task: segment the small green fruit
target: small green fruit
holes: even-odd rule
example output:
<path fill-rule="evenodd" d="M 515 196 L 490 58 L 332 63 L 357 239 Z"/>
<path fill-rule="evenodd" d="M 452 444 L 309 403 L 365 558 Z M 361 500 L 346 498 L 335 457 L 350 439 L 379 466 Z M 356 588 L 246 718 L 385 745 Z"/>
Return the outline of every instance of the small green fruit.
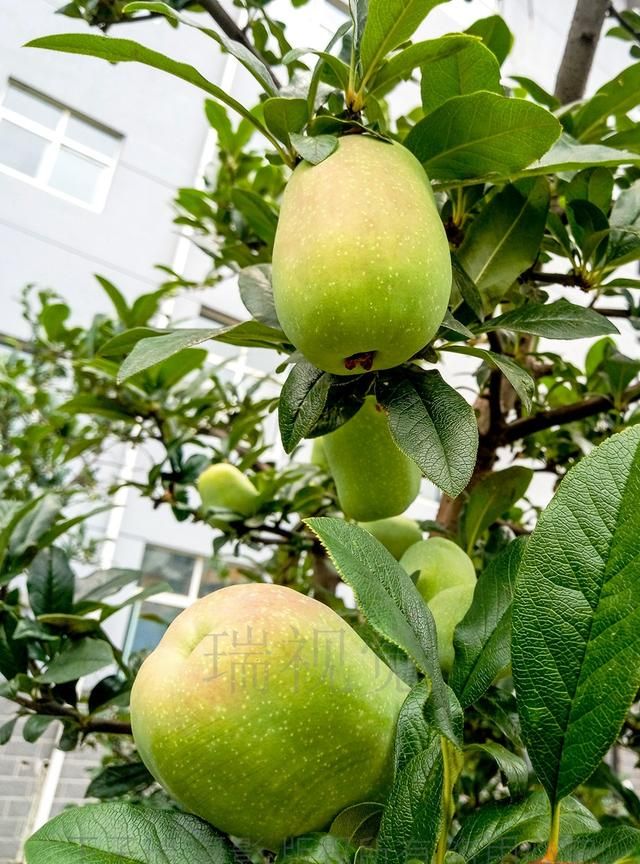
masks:
<path fill-rule="evenodd" d="M 419 526 L 415 521 L 404 516 L 397 516 L 392 518 L 360 523 L 360 526 L 373 535 L 378 541 L 382 543 L 398 561 L 408 548 L 422 540 L 422 534 Z"/>
<path fill-rule="evenodd" d="M 466 614 L 472 602 L 476 581 L 475 569 L 472 561 L 458 545 L 446 538 L 434 537 L 415 544 L 408 549 L 401 558 L 400 563 L 409 574 L 419 572 L 416 587 L 430 608 L 435 621 L 438 638 L 438 648 L 440 663 L 444 671 L 450 671 L 454 658 L 453 637 L 454 629 Z"/>
<path fill-rule="evenodd" d="M 330 608 L 289 588 L 263 584 L 243 584 L 222 589 L 194 603 L 171 624 L 156 650 L 145 660 L 135 680 L 131 696 L 131 716 L 134 738 L 141 756 L 151 773 L 185 809 L 202 817 L 221 830 L 276 850 L 285 838 L 323 829 L 345 807 L 364 801 L 383 801 L 392 779 L 395 726 L 409 688 L 386 667 L 352 629 Z"/>
<path fill-rule="evenodd" d="M 322 437 L 318 437 L 313 439 L 312 449 L 310 463 L 325 471 L 328 471 L 328 463 L 324 448 L 324 442 Z"/>
<path fill-rule="evenodd" d="M 232 511 L 246 517 L 253 515 L 257 509 L 259 494 L 252 482 L 235 466 L 227 463 L 217 463 L 209 467 L 198 476 L 197 485 L 204 508 L 216 508 Z"/>
<path fill-rule="evenodd" d="M 421 475 L 420 468 L 397 447 L 391 435 L 386 414 L 376 403 L 375 397 L 369 396 L 356 414 L 340 427 L 324 437 L 324 448 L 330 470 L 335 482 L 340 505 L 345 515 L 358 521 L 369 521 L 383 519 L 403 513 L 415 499 L 419 491 Z"/>
<path fill-rule="evenodd" d="M 451 287 L 451 268 L 448 242 L 425 171 L 412 154 L 403 145 L 386 143 L 366 135 L 342 136 L 336 151 L 316 167 L 304 162 L 295 169 L 284 193 L 273 251 L 273 289 L 278 319 L 291 342 L 317 367 L 340 376 L 390 368 L 405 362 L 428 343 L 440 326 L 448 304 Z"/>

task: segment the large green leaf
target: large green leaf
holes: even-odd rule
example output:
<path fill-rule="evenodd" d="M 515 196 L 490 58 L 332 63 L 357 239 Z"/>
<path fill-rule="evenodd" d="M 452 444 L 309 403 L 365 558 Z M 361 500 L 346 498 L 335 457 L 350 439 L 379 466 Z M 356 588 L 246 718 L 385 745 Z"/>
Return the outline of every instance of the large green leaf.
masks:
<path fill-rule="evenodd" d="M 560 842 L 558 853 L 559 860 L 575 863 L 584 862 L 588 864 L 636 864 L 640 857 L 640 830 L 624 824 L 607 826 L 599 831 L 591 831 L 584 834 L 578 834 L 564 842 Z"/>
<path fill-rule="evenodd" d="M 381 68 L 370 85 L 370 92 L 379 96 L 386 93 L 401 80 L 408 78 L 413 70 L 417 68 L 451 56 L 470 45 L 476 44 L 476 40 L 470 36 L 462 34 L 454 34 L 440 37 L 436 39 L 427 40 L 405 47 L 389 59 Z"/>
<path fill-rule="evenodd" d="M 462 516 L 461 529 L 467 551 L 471 555 L 477 538 L 492 524 L 524 495 L 533 477 L 533 471 L 526 467 L 515 465 L 501 471 L 490 473 L 476 484 L 470 491 Z"/>
<path fill-rule="evenodd" d="M 275 308 L 271 278 L 271 264 L 255 264 L 247 267 L 240 271 L 238 281 L 239 292 L 243 303 L 254 319 L 274 329 L 280 329 L 280 325 Z"/>
<path fill-rule="evenodd" d="M 235 864 L 234 851 L 228 840 L 218 833 L 209 825 L 196 817 L 172 810 L 163 810 L 121 802 L 114 802 L 67 809 L 37 831 L 25 844 L 26 864 L 136 864 L 152 864 L 186 862 L 190 864 Z"/>
<path fill-rule="evenodd" d="M 521 722 L 533 767 L 552 801 L 560 800 L 588 778 L 612 744 L 640 684 L 640 426 L 635 426 L 607 440 L 569 472 L 532 533 L 521 564 L 513 610 L 512 661 Z"/>
<path fill-rule="evenodd" d="M 453 353 L 457 353 L 477 357 L 500 371 L 512 386 L 521 400 L 525 410 L 530 411 L 535 384 L 529 372 L 521 366 L 513 359 L 505 355 L 468 345 L 448 345 L 443 350 Z"/>
<path fill-rule="evenodd" d="M 98 798 L 104 800 L 115 798 L 132 791 L 145 788 L 153 783 L 153 777 L 141 761 L 118 764 L 110 764 L 106 766 L 93 778 L 86 791 L 85 798 Z"/>
<path fill-rule="evenodd" d="M 541 178 L 521 185 L 508 185 L 492 198 L 470 225 L 458 252 L 459 261 L 484 297 L 488 309 L 501 299 L 520 274 L 530 267 L 537 255 L 542 240 L 549 203 L 549 187 L 546 179 Z"/>
<path fill-rule="evenodd" d="M 592 309 L 571 303 L 562 298 L 554 302 L 545 304 L 535 303 L 528 303 L 502 315 L 487 321 L 478 329 L 484 331 L 504 329 L 541 336 L 550 339 L 563 339 L 567 340 L 599 336 L 619 332 L 614 324 L 609 320 Z"/>
<path fill-rule="evenodd" d="M 398 447 L 418 465 L 427 477 L 450 496 L 455 497 L 463 491 L 470 479 L 475 465 L 478 442 L 477 424 L 473 409 L 459 393 L 446 383 L 438 371 L 432 370 L 419 375 L 406 375 L 379 379 L 376 392 L 379 401 L 389 413 L 389 428 Z"/>
<path fill-rule="evenodd" d="M 549 833 L 550 815 L 549 803 L 543 792 L 535 792 L 523 801 L 515 804 L 490 804 L 479 808 L 465 819 L 460 830 L 454 838 L 452 848 L 463 857 L 468 864 L 490 864 L 501 861 L 512 849 L 524 842 L 546 842 Z M 579 802 L 568 798 L 561 806 L 561 835 L 565 836 L 598 830 L 600 826 L 592 815 Z"/>
<path fill-rule="evenodd" d="M 368 0 L 367 16 L 360 45 L 360 59 L 363 81 L 368 81 L 377 70 L 387 54 L 410 38 L 427 15 L 433 8 L 446 0 Z"/>
<path fill-rule="evenodd" d="M 640 181 L 636 180 L 629 188 L 621 191 L 614 203 L 609 221 L 612 229 L 607 252 L 608 265 L 616 264 L 617 266 L 640 257 Z"/>
<path fill-rule="evenodd" d="M 443 57 L 427 61 L 422 70 L 421 89 L 422 105 L 425 113 L 432 112 L 451 98 L 481 91 L 502 93 L 500 82 L 500 69 L 494 54 L 481 42 L 472 42 L 462 50 Z"/>
<path fill-rule="evenodd" d="M 510 793 L 513 798 L 522 797 L 527 789 L 529 773 L 527 765 L 524 759 L 496 742 L 488 741 L 482 744 L 472 744 L 465 747 L 465 752 L 481 752 L 489 756 L 495 761 L 509 788 Z"/>
<path fill-rule="evenodd" d="M 487 92 L 480 92 L 453 98 L 417 123 L 405 140 L 405 144 L 423 164 L 429 176 L 435 179 L 446 180 L 507 175 L 530 164 L 549 149 L 560 134 L 560 125 L 554 116 L 545 109 L 525 100 L 513 99 Z"/>
<path fill-rule="evenodd" d="M 277 216 L 271 207 L 262 197 L 252 190 L 239 188 L 233 188 L 231 192 L 231 198 L 234 205 L 244 218 L 255 234 L 269 246 L 273 244 L 277 223 Z"/>
<path fill-rule="evenodd" d="M 34 559 L 29 569 L 27 584 L 31 609 L 36 616 L 51 613 L 67 613 L 72 611 L 75 579 L 66 555 L 63 550 L 56 547 L 50 547 L 39 552 Z"/>
<path fill-rule="evenodd" d="M 161 53 L 148 48 L 132 40 L 81 33 L 59 34 L 38 38 L 29 42 L 25 47 L 40 48 L 62 52 L 96 57 L 112 63 L 125 62 L 139 62 L 173 75 L 205 91 L 232 109 L 251 123 L 270 141 L 275 144 L 275 140 L 253 113 L 219 87 L 208 80 L 189 64 L 174 60 Z"/>
<path fill-rule="evenodd" d="M 501 66 L 510 52 L 513 45 L 514 39 L 513 35 L 502 17 L 498 15 L 493 15 L 485 18 L 476 20 L 466 31 L 466 33 L 475 36 L 480 37 L 484 43 L 492 52 Z"/>
<path fill-rule="evenodd" d="M 265 101 L 262 105 L 266 125 L 275 136 L 285 144 L 289 144 L 289 134 L 300 132 L 308 120 L 308 107 L 306 99 L 296 98 L 273 97 Z"/>
<path fill-rule="evenodd" d="M 281 438 L 285 452 L 290 453 L 304 437 L 308 436 L 324 412 L 332 376 L 303 360 L 293 366 L 280 394 L 278 415 Z"/>
<path fill-rule="evenodd" d="M 349 864 L 353 861 L 354 849 L 342 838 L 333 834 L 321 833 L 311 833 L 297 838 L 292 842 L 287 840 L 277 855 L 278 864 Z"/>
<path fill-rule="evenodd" d="M 522 174 L 527 176 L 535 174 L 551 174 L 566 171 L 578 170 L 592 166 L 607 167 L 615 167 L 626 164 L 640 164 L 640 154 L 619 149 L 609 146 L 590 144 L 582 144 L 564 133 L 550 150 L 535 163 L 527 168 Z"/>
<path fill-rule="evenodd" d="M 624 115 L 640 104 L 640 62 L 628 67 L 600 88 L 580 109 L 577 113 L 574 120 L 574 129 L 577 136 L 580 140 L 597 140 L 600 132 L 604 132 L 604 126 L 608 117 Z"/>
<path fill-rule="evenodd" d="M 41 682 L 51 684 L 59 684 L 74 680 L 97 671 L 114 662 L 113 652 L 109 644 L 101 639 L 86 638 L 71 644 L 69 648 L 54 657 L 48 665 L 46 671 L 38 677 Z"/>
<path fill-rule="evenodd" d="M 479 577 L 471 607 L 454 631 L 455 658 L 449 682 L 463 707 L 473 704 L 485 693 L 498 674 L 506 668 L 510 661 L 511 619 L 511 606 L 518 569 L 526 543 L 525 538 L 518 538 L 497 555 Z"/>
<path fill-rule="evenodd" d="M 372 628 L 384 638 L 404 651 L 431 682 L 436 722 L 441 731 L 454 742 L 458 739 L 453 727 L 449 697 L 442 676 L 437 654 L 435 625 L 431 613 L 409 576 L 388 551 L 364 529 L 339 519 L 322 517 L 304 520 L 321 541 L 344 581 L 353 589 L 358 606 Z"/>

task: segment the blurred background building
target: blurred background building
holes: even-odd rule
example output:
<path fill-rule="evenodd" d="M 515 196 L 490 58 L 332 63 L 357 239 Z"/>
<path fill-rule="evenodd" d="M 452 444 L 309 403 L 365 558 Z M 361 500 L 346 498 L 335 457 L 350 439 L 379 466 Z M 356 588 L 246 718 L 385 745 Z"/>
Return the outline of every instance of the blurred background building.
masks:
<path fill-rule="evenodd" d="M 172 200 L 177 187 L 197 185 L 215 150 L 213 134 L 204 116 L 202 94 L 180 81 L 138 64 L 109 65 L 95 59 L 22 49 L 29 39 L 54 32 L 85 31 L 85 24 L 54 14 L 61 0 L 21 0 L 3 5 L 0 46 L 0 340 L 30 335 L 21 315 L 20 292 L 29 282 L 56 290 L 70 303 L 75 319 L 86 324 L 96 312 L 109 312 L 108 301 L 92 275 L 98 273 L 112 281 L 130 298 L 152 289 L 162 280 L 153 265 L 165 264 L 197 282 L 207 272 L 208 260 L 173 224 Z M 147 500 L 122 492 L 116 508 L 91 527 L 101 542 L 101 565 L 140 569 L 142 580 L 168 580 L 174 589 L 143 606 L 168 620 L 214 584 L 217 577 L 209 565 L 212 537 L 209 528 L 175 521 L 169 509 L 153 510 Z M 67 804 L 81 800 L 98 755 L 90 749 L 66 756 L 54 748 L 53 730 L 34 745 L 15 739 L 0 751 L 0 864 L 21 860 L 22 839 Z M 453 0 L 433 10 L 419 34 L 424 38 L 467 28 L 474 20 L 497 12 L 503 15 L 515 36 L 515 46 L 503 73 L 529 76 L 552 91 L 575 3 L 536 0 Z M 251 103 L 256 94 L 255 83 L 233 59 L 221 54 L 199 33 L 183 26 L 176 30 L 161 20 L 135 24 L 135 40 L 192 64 L 242 102 Z M 232 280 L 215 289 L 191 292 L 166 305 L 168 320 L 181 326 L 205 326 L 247 316 Z M 322 47 L 347 14 L 341 0 L 315 0 L 295 11 L 287 0 L 273 0 L 272 15 L 288 22 L 290 43 Z M 266 390 L 277 386 L 272 380 L 273 354 L 256 349 L 239 349 L 215 343 L 211 357 L 227 360 L 226 373 L 242 386 L 263 378 Z M 139 618 L 140 608 L 114 617 L 110 636 L 130 650 L 151 646 L 158 640 L 163 628 Z M 628 64 L 628 54 L 619 41 L 601 40 L 589 82 L 590 93 Z M 105 485 L 145 472 L 144 458 L 121 445 L 110 451 L 103 464 Z M 437 506 L 437 491 L 427 482 L 411 512 L 424 519 L 434 516 Z M 472 398 L 471 370 L 462 363 L 449 363 L 447 378 Z M 399 113 L 418 102 L 414 84 L 406 83 L 397 92 L 395 110 Z M 634 340 L 630 329 L 621 335 L 621 346 Z M 589 341 L 581 340 L 571 351 L 586 352 Z M 541 484 L 537 493 L 543 498 L 549 491 Z"/>

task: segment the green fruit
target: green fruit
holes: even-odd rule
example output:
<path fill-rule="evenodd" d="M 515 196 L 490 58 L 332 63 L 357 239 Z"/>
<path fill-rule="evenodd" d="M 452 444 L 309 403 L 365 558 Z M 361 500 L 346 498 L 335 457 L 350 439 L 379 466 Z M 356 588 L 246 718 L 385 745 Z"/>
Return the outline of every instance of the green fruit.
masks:
<path fill-rule="evenodd" d="M 375 398 L 370 395 L 356 414 L 340 427 L 324 437 L 324 449 L 332 476 L 335 482 L 340 506 L 346 516 L 359 521 L 369 521 L 383 519 L 403 513 L 416 498 L 420 485 L 421 473 L 417 465 L 400 451 L 391 435 L 386 414 L 377 404 Z"/>
<path fill-rule="evenodd" d="M 246 517 L 253 515 L 257 509 L 259 494 L 252 482 L 235 466 L 227 463 L 217 463 L 209 467 L 198 477 L 197 486 L 204 507 L 229 510 Z"/>
<path fill-rule="evenodd" d="M 419 526 L 415 521 L 403 516 L 397 516 L 392 518 L 360 523 L 361 527 L 365 529 L 384 545 L 398 561 L 408 548 L 422 540 L 422 534 Z"/>
<path fill-rule="evenodd" d="M 171 624 L 158 647 L 142 664 L 131 693 L 131 719 L 134 738 L 142 759 L 154 776 L 182 806 L 226 832 L 275 849 L 287 837 L 322 829 L 345 807 L 362 801 L 383 800 L 393 775 L 393 746 L 398 713 L 409 689 L 376 656 L 344 620 L 326 606 L 289 588 L 264 584 L 244 584 L 224 588 L 194 603 Z"/>
<path fill-rule="evenodd" d="M 278 319 L 291 342 L 318 368 L 340 375 L 390 368 L 405 362 L 428 343 L 437 332 L 447 308 L 451 287 L 451 269 L 448 243 L 427 176 L 417 159 L 402 145 L 386 143 L 366 135 L 342 136 L 336 152 L 315 167 L 303 161 L 295 170 L 284 193 L 273 251 L 273 288 Z"/>
<path fill-rule="evenodd" d="M 328 464 L 324 448 L 324 442 L 322 437 L 313 438 L 312 450 L 310 459 L 310 463 L 325 471 L 328 471 Z"/>
<path fill-rule="evenodd" d="M 471 605 L 476 582 L 475 568 L 471 560 L 457 544 L 445 538 L 433 537 L 415 544 L 408 549 L 401 558 L 400 563 L 409 574 L 419 573 L 416 586 L 432 612 L 436 626 L 440 664 L 445 671 L 450 671 L 454 659 L 453 634 L 455 627 L 462 619 Z"/>

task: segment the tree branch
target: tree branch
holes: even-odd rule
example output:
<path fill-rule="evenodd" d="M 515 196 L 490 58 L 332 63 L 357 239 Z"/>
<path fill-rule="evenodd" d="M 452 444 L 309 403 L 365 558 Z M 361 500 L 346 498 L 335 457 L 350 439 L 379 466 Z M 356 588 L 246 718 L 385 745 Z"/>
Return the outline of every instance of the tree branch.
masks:
<path fill-rule="evenodd" d="M 579 287 L 583 289 L 587 289 L 591 287 L 583 275 L 579 273 L 569 273 L 565 274 L 530 270 L 524 272 L 520 278 L 520 282 L 536 282 L 542 284 L 555 284 L 568 287 Z"/>
<path fill-rule="evenodd" d="M 583 97 L 602 27 L 610 5 L 609 0 L 577 0 L 573 18 L 556 81 L 555 94 L 563 105 L 577 100 Z"/>
<path fill-rule="evenodd" d="M 507 425 L 503 431 L 501 443 L 506 444 L 512 443 L 527 436 L 550 428 L 590 417 L 611 410 L 615 406 L 609 397 L 603 395 L 591 397 L 580 402 L 550 410 L 541 411 L 530 417 L 522 418 Z M 628 389 L 623 395 L 621 403 L 626 406 L 640 399 L 640 383 Z"/>
<path fill-rule="evenodd" d="M 105 719 L 92 720 L 86 715 L 81 714 L 78 710 L 68 705 L 51 700 L 43 699 L 31 699 L 17 695 L 8 698 L 13 702 L 35 714 L 50 716 L 63 720 L 70 720 L 76 722 L 80 727 L 84 735 L 94 733 L 132 735 L 131 725 L 127 722 Z"/>
<path fill-rule="evenodd" d="M 624 18 L 623 15 L 616 10 L 614 4 L 610 1 L 608 9 L 608 16 L 614 18 L 623 29 L 626 30 L 640 45 L 640 31 L 635 30 Z"/>
<path fill-rule="evenodd" d="M 275 74 L 248 38 L 246 34 L 226 11 L 217 0 L 198 0 L 199 5 L 202 6 L 224 33 L 230 38 L 240 43 L 246 48 L 267 67 L 275 86 L 279 89 L 282 86 Z"/>

